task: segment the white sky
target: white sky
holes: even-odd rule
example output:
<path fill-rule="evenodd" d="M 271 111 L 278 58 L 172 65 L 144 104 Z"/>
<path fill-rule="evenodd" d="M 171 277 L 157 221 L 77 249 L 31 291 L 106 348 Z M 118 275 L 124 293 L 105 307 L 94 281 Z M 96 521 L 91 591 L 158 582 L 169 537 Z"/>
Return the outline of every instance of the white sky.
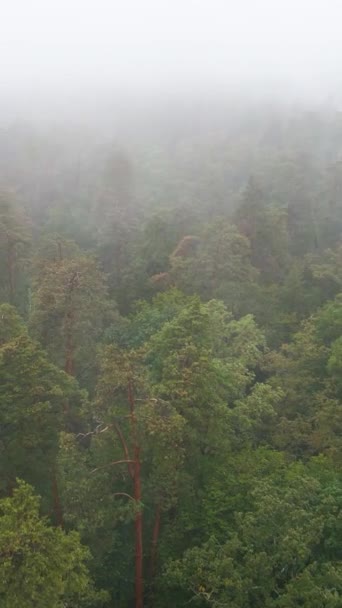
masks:
<path fill-rule="evenodd" d="M 339 80 L 342 73 L 342 0 L 0 0 L 0 85 L 4 87 L 15 84 L 48 85 L 52 83 L 68 87 L 83 83 L 118 85 L 125 82 L 131 85 L 185 82 L 191 79 L 211 80 L 225 83 L 234 78 L 256 80 L 271 77 L 317 84 L 321 80 Z"/>

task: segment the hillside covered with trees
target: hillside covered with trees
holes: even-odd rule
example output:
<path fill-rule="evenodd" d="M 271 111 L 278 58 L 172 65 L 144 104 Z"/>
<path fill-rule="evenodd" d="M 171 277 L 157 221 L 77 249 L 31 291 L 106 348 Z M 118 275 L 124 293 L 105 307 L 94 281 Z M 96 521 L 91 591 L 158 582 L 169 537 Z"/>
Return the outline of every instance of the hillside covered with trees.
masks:
<path fill-rule="evenodd" d="M 0 134 L 0 608 L 248 608 L 341 608 L 342 586 L 342 115 L 331 107 L 223 104 L 161 114 L 125 125 L 112 137 L 111 129 L 23 124 L 3 125 Z"/>

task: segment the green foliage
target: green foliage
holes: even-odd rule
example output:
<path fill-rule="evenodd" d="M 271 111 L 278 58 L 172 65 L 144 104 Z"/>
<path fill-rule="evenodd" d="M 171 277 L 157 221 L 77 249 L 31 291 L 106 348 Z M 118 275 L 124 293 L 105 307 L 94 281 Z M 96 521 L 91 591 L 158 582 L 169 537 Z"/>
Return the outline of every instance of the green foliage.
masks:
<path fill-rule="evenodd" d="M 340 608 L 342 591 L 341 551 L 342 371 L 341 229 L 342 225 L 341 119 L 332 113 L 270 108 L 252 111 L 225 104 L 224 110 L 203 115 L 198 129 L 196 108 L 186 126 L 170 116 L 170 138 L 159 135 L 159 117 L 154 116 L 143 138 L 132 122 L 125 152 L 99 134 L 66 132 L 41 135 L 28 128 L 2 129 L 0 147 L 0 180 L 16 193 L 25 213 L 8 193 L 0 195 L 0 605 L 6 608 L 127 608 L 131 606 L 241 608 Z M 143 571 L 144 594 L 134 592 L 137 563 Z M 42 519 L 36 493 L 42 496 Z"/>
<path fill-rule="evenodd" d="M 107 299 L 107 291 L 105 277 L 98 267 L 96 260 L 91 256 L 83 254 L 72 254 L 63 258 L 63 251 L 67 248 L 64 243 L 58 242 L 54 256 L 37 260 L 32 299 L 32 308 L 30 320 L 30 326 L 48 352 L 52 360 L 70 374 L 77 375 L 82 382 L 86 384 L 94 363 L 96 352 L 96 344 L 100 337 L 106 324 L 113 318 L 113 309 Z"/>
<path fill-rule="evenodd" d="M 19 306 L 26 312 L 27 301 L 26 300 L 25 288 L 27 288 L 27 279 L 24 275 L 28 265 L 30 245 L 30 232 L 29 223 L 27 218 L 22 210 L 18 208 L 12 196 L 8 193 L 0 192 L 0 293 L 2 301 L 6 301 Z"/>
<path fill-rule="evenodd" d="M 280 403 L 278 422 L 274 429 L 274 441 L 279 448 L 288 450 L 297 455 L 315 453 L 317 449 L 327 452 L 336 451 L 340 417 L 338 403 L 341 396 L 340 371 L 340 338 L 334 339 L 340 332 L 341 302 L 339 297 L 334 301 L 330 302 L 303 324 L 299 332 L 294 335 L 291 343 L 283 346 L 279 351 L 268 356 L 267 368 L 273 373 L 270 381 L 274 387 L 281 387 L 284 396 Z"/>
<path fill-rule="evenodd" d="M 9 304 L 1 304 L 0 313 L 0 344 L 1 346 L 5 343 L 22 335 L 26 335 L 27 331 L 24 323 L 22 319 L 18 314 L 15 308 Z"/>
<path fill-rule="evenodd" d="M 0 317 L 5 326 L 0 345 L 0 374 L 1 378 L 0 395 L 1 474 L 2 480 L 1 487 L 3 491 L 10 487 L 17 475 L 34 484 L 42 492 L 50 476 L 58 444 L 58 434 L 64 423 L 63 414 L 66 399 L 73 398 L 75 402 L 79 401 L 76 383 L 62 371 L 49 362 L 45 353 L 28 335 L 20 318 L 9 305 L 3 305 L 0 310 Z"/>
<path fill-rule="evenodd" d="M 222 299 L 230 310 L 234 312 L 244 311 L 243 304 L 248 296 L 249 290 L 257 278 L 257 270 L 252 265 L 250 259 L 250 243 L 233 225 L 226 221 L 217 221 L 206 228 L 201 236 L 200 243 L 194 254 L 187 257 L 178 256 L 172 259 L 172 264 L 170 274 L 175 285 L 186 293 L 196 293 L 206 300 L 213 298 Z"/>
<path fill-rule="evenodd" d="M 283 209 L 272 206 L 266 205 L 266 196 L 254 180 L 250 180 L 235 215 L 235 220 L 241 233 L 249 239 L 251 250 L 251 261 L 260 271 L 262 279 L 267 282 L 278 281 L 282 279 L 289 263 L 289 237 L 287 227 L 287 215 Z"/>
<path fill-rule="evenodd" d="M 103 604 L 105 597 L 95 593 L 92 589 L 86 564 L 90 557 L 87 548 L 81 545 L 77 532 L 64 533 L 60 528 L 51 528 L 46 519 L 39 517 L 39 498 L 35 496 L 31 487 L 19 480 L 11 498 L 5 498 L 0 501 L 0 603 L 5 608 L 51 608 L 80 607 L 92 600 L 92 606 Z"/>
<path fill-rule="evenodd" d="M 255 479 L 251 505 L 243 512 L 236 512 L 233 524 L 223 537 L 212 537 L 201 546 L 186 551 L 182 559 L 170 563 L 165 571 L 163 586 L 184 590 L 183 602 L 187 598 L 195 600 L 198 605 L 219 607 L 227 605 L 239 608 L 272 606 L 319 606 L 334 607 L 339 605 L 339 599 L 342 588 L 342 570 L 339 558 L 339 551 L 334 542 L 340 526 L 336 521 L 328 531 L 326 527 L 328 521 L 332 521 L 341 504 L 341 480 L 337 474 L 332 484 L 338 483 L 339 490 L 338 494 L 330 492 L 333 487 L 312 477 L 302 466 L 294 465 L 287 469 L 282 467 L 275 475 L 263 480 Z"/>

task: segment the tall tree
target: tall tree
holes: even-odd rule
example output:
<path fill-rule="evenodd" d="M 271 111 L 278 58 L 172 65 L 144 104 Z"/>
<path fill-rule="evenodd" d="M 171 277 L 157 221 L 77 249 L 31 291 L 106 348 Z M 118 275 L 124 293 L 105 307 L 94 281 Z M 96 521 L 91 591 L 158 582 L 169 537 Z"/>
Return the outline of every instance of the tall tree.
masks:
<path fill-rule="evenodd" d="M 143 368 L 143 352 L 135 351 L 121 351 L 113 347 L 108 347 L 103 354 L 100 377 L 97 389 L 97 408 L 98 416 L 107 430 L 106 444 L 111 437 L 112 444 L 111 451 L 115 458 L 104 463 L 95 469 L 94 473 L 112 467 L 126 470 L 127 482 L 114 494 L 133 503 L 134 534 L 135 606 L 141 608 L 144 604 L 144 567 L 143 534 L 144 527 L 143 516 L 143 507 L 147 499 L 151 500 L 156 513 L 152 534 L 151 561 L 151 568 L 153 576 L 156 556 L 161 511 L 169 506 L 170 496 L 174 491 L 172 478 L 182 455 L 178 448 L 182 426 L 182 420 L 171 405 L 151 397 Z M 150 470 L 149 475 L 143 484 L 142 466 L 147 466 Z M 163 462 L 166 454 L 174 452 L 168 463 Z"/>
<path fill-rule="evenodd" d="M 87 382 L 87 377 L 94 365 L 96 343 L 105 327 L 106 319 L 111 320 L 111 308 L 106 298 L 107 292 L 105 276 L 100 270 L 96 261 L 93 257 L 81 253 L 64 257 L 64 244 L 57 241 L 56 256 L 48 259 L 40 258 L 36 264 L 36 269 L 33 282 L 32 309 L 30 322 L 35 334 L 49 353 L 53 361 L 59 365 L 70 375 L 77 375 L 82 383 Z"/>
<path fill-rule="evenodd" d="M 0 312 L 0 370 L 2 381 L 0 389 L 0 428 L 2 456 L 1 461 L 1 493 L 10 493 L 17 475 L 35 486 L 44 497 L 46 508 L 53 506 L 56 522 L 62 523 L 60 502 L 56 485 L 55 472 L 60 430 L 72 427 L 72 421 L 78 418 L 76 409 L 81 398 L 75 381 L 49 361 L 39 345 L 30 338 L 24 325 L 13 308 L 8 305 L 2 305 Z M 64 405 L 68 398 L 72 403 L 68 418 L 64 419 Z"/>
<path fill-rule="evenodd" d="M 269 282 L 282 280 L 289 263 L 289 248 L 287 228 L 287 215 L 285 211 L 274 205 L 267 204 L 267 198 L 254 179 L 250 180 L 234 215 L 234 219 L 241 233 L 249 239 L 251 250 L 251 261 L 260 271 L 263 279 Z"/>
<path fill-rule="evenodd" d="M 185 250 L 184 254 L 179 254 L 171 256 L 171 266 L 170 275 L 172 283 L 186 293 L 197 293 L 204 299 L 218 298 L 223 300 L 229 309 L 238 314 L 246 312 L 245 306 L 249 291 L 253 287 L 258 275 L 257 269 L 252 266 L 250 256 L 250 244 L 247 238 L 238 232 L 235 226 L 224 220 L 215 222 L 205 227 L 199 241 L 191 241 L 197 245 Z"/>

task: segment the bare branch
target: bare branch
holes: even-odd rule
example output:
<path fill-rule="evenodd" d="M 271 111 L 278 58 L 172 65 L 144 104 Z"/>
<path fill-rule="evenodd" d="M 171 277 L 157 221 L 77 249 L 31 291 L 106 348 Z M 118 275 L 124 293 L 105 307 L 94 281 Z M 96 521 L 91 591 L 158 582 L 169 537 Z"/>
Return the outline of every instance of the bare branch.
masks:
<path fill-rule="evenodd" d="M 117 492 L 113 494 L 114 498 L 116 496 L 124 496 L 135 502 L 134 496 L 133 498 L 130 494 L 123 492 Z"/>
<path fill-rule="evenodd" d="M 84 434 L 85 433 L 78 433 L 76 436 L 76 438 L 80 438 L 79 437 L 83 439 L 87 437 L 92 435 L 96 435 L 107 431 L 107 430 L 113 426 L 114 425 L 107 425 L 105 428 L 101 429 L 101 426 L 103 426 L 103 423 L 101 423 L 97 425 L 94 431 L 90 431 Z"/>

